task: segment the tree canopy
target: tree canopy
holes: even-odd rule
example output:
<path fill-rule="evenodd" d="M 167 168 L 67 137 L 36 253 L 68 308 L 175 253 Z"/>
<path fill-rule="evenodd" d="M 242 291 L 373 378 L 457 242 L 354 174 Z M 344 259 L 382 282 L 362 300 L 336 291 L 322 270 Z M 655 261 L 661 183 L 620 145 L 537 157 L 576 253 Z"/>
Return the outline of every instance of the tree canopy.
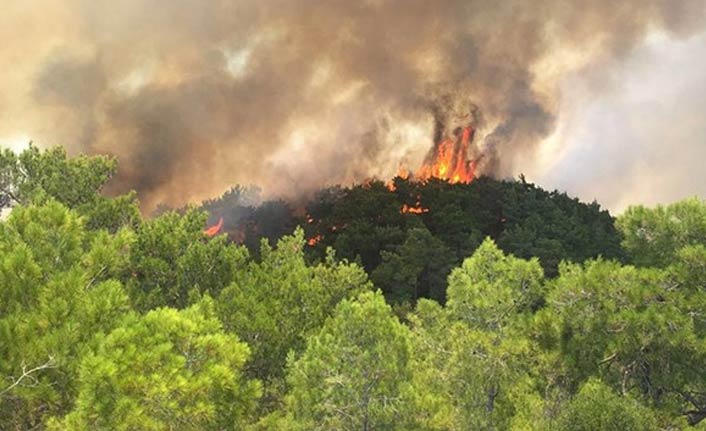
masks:
<path fill-rule="evenodd" d="M 431 180 L 422 184 L 396 178 L 393 186 L 379 182 L 322 191 L 297 212 L 285 201 L 261 206 L 248 189 L 233 188 L 224 199 L 143 218 L 133 193 L 109 198 L 100 192 L 116 168 L 106 157 L 69 157 L 60 149 L 41 151 L 33 146 L 20 155 L 4 151 L 0 168 L 3 203 L 13 209 L 0 223 L 0 429 L 17 430 L 412 430 L 704 430 L 706 421 L 706 201 L 694 198 L 655 208 L 631 207 L 615 220 L 600 208 L 527 183 L 481 178 L 466 186 Z M 222 210 L 231 215 L 224 232 L 210 237 L 202 231 Z M 239 209 L 226 212 L 235 201 Z"/>
<path fill-rule="evenodd" d="M 562 193 L 545 191 L 535 185 L 523 181 L 499 181 L 488 178 L 478 178 L 470 184 L 451 184 L 434 178 L 421 183 L 397 177 L 393 183 L 387 184 L 375 180 L 345 188 L 333 187 L 319 191 L 304 204 L 305 210 L 303 216 L 280 202 L 266 202 L 260 205 L 245 188 L 236 188 L 225 193 L 221 198 L 206 202 L 203 207 L 231 220 L 229 227 L 232 238 L 245 243 L 253 254 L 259 252 L 259 238 L 266 238 L 273 245 L 278 237 L 291 231 L 296 222 L 303 226 L 309 245 L 306 251 L 309 260 L 324 260 L 327 248 L 333 247 L 339 257 L 359 263 L 392 303 L 413 305 L 420 298 L 434 299 L 443 303 L 446 298 L 446 279 L 453 267 L 457 266 L 477 248 L 485 237 L 490 237 L 504 251 L 525 259 L 537 258 L 547 276 L 557 276 L 560 261 L 567 260 L 579 263 L 596 257 L 623 260 L 622 238 L 614 224 L 614 219 L 596 203 L 585 204 Z"/>
<path fill-rule="evenodd" d="M 78 379 L 80 383 L 74 409 L 60 422 L 54 421 L 51 428 L 74 430 L 94 429 L 143 430 L 181 429 L 186 430 L 218 430 L 226 428 L 238 428 L 248 423 L 260 391 L 259 382 L 246 380 L 241 372 L 249 354 L 249 348 L 235 336 L 224 332 L 209 303 L 205 302 L 180 311 L 167 308 L 154 309 L 143 316 L 130 314 L 109 334 L 103 338 L 95 350 L 84 357 L 79 368 Z"/>

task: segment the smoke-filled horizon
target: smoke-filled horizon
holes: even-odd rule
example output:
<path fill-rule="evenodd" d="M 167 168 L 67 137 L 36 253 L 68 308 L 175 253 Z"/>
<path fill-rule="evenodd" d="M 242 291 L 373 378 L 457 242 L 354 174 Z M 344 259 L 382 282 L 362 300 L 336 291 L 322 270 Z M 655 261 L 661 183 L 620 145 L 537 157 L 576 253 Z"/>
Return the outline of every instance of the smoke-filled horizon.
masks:
<path fill-rule="evenodd" d="M 479 160 L 478 173 L 500 177 L 511 176 L 543 162 L 538 146 L 555 132 L 563 104 L 560 82 L 567 74 L 612 63 L 626 56 L 650 34 L 660 32 L 677 39 L 704 29 L 704 0 L 560 1 L 396 1 L 226 0 L 211 2 L 192 0 L 152 1 L 41 0 L 4 2 L 0 33 L 5 42 L 0 50 L 0 137 L 27 136 L 43 146 L 62 144 L 72 152 L 109 153 L 120 159 L 119 174 L 110 187 L 116 193 L 136 188 L 146 210 L 162 203 L 177 206 L 215 196 L 232 184 L 257 184 L 270 193 L 291 198 L 325 185 L 393 175 L 403 165 L 415 171 L 433 144 L 434 114 L 461 119 L 475 108 L 477 134 L 470 152 Z"/>

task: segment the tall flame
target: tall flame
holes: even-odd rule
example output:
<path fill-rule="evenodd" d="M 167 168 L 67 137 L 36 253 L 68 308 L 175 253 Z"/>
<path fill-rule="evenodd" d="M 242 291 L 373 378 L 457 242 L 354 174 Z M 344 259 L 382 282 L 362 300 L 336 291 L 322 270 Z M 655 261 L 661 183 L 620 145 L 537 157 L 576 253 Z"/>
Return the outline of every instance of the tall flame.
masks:
<path fill-rule="evenodd" d="M 470 126 L 466 126 L 457 134 L 456 139 L 446 138 L 437 143 L 433 151 L 417 172 L 415 177 L 422 180 L 432 178 L 436 178 L 445 180 L 451 183 L 463 183 L 467 184 L 473 181 L 475 174 L 476 161 L 469 158 L 468 154 L 475 130 Z"/>

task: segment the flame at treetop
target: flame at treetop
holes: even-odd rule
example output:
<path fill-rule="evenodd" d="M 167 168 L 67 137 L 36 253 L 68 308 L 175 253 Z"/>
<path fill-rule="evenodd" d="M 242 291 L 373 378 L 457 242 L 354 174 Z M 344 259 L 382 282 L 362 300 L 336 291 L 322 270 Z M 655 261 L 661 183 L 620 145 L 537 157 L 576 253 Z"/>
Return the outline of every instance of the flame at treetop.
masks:
<path fill-rule="evenodd" d="M 220 217 L 219 221 L 214 225 L 209 227 L 203 231 L 204 235 L 209 236 L 207 237 L 212 237 L 218 234 L 220 231 L 223 225 L 223 217 Z"/>
<path fill-rule="evenodd" d="M 448 137 L 435 144 L 434 148 L 421 167 L 416 173 L 415 177 L 422 180 L 432 178 L 436 178 L 445 180 L 451 183 L 471 183 L 475 177 L 475 173 L 476 161 L 469 158 L 468 154 L 475 130 L 470 126 L 465 126 L 459 132 L 457 129 L 455 139 Z"/>
<path fill-rule="evenodd" d="M 477 160 L 469 158 L 469 153 L 475 130 L 470 126 L 455 129 L 454 137 L 439 138 L 421 166 L 412 178 L 419 181 L 435 178 L 447 181 L 453 184 L 459 183 L 464 184 L 469 184 L 474 180 Z M 400 167 L 397 176 L 403 179 L 410 179 L 410 172 L 404 167 Z M 390 191 L 396 191 L 394 181 L 389 181 L 387 186 Z M 402 212 L 416 212 L 407 209 Z"/>

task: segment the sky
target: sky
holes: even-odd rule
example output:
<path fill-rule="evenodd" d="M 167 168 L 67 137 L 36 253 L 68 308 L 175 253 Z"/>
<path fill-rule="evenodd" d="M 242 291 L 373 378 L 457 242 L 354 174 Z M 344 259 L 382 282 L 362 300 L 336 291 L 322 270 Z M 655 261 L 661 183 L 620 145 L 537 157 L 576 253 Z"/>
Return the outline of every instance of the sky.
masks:
<path fill-rule="evenodd" d="M 652 35 L 628 57 L 611 67 L 569 77 L 562 85 L 562 99 L 566 101 L 555 137 L 561 144 L 558 149 L 549 143 L 548 148 L 558 150 L 533 178 L 544 186 L 566 191 L 585 200 L 596 200 L 616 213 L 633 204 L 655 205 L 693 196 L 706 198 L 706 32 L 682 40 L 676 40 L 660 34 Z M 611 87 L 609 91 L 597 89 L 602 83 Z"/>
<path fill-rule="evenodd" d="M 107 189 L 112 194 L 135 189 L 147 213 L 161 203 L 177 206 L 217 196 L 234 184 L 260 186 L 267 196 L 298 198 L 323 186 L 358 182 L 373 177 L 388 179 L 402 167 L 414 171 L 433 147 L 434 124 L 442 124 L 441 133 L 450 137 L 457 126 L 471 125 L 477 129 L 470 156 L 478 160 L 478 173 L 499 178 L 517 177 L 521 173 L 545 188 L 562 190 L 585 201 L 595 200 L 616 213 L 633 204 L 668 203 L 687 196 L 706 196 L 702 164 L 706 151 L 706 0 L 545 0 L 539 1 L 429 0 L 222 0 L 214 3 L 197 0 L 3 0 L 0 25 L 0 147 L 20 149 L 31 140 L 39 147 L 64 145 L 70 153 L 109 154 L 119 159 L 119 173 Z"/>

